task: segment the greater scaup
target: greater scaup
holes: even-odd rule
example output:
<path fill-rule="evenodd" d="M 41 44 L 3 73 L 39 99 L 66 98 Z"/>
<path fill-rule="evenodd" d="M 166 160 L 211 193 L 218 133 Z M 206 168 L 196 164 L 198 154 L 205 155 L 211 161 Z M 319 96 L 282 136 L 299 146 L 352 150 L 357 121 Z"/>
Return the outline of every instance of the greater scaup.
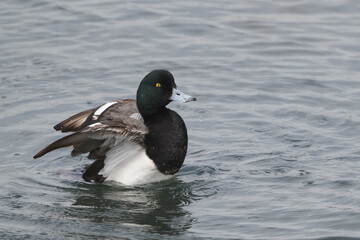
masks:
<path fill-rule="evenodd" d="M 128 185 L 143 184 L 167 179 L 180 170 L 184 161 L 187 150 L 188 140 L 187 131 L 184 121 L 176 112 L 165 107 L 172 101 L 187 102 L 196 100 L 196 99 L 179 91 L 174 81 L 173 75 L 168 70 L 155 70 L 147 74 L 141 82 L 137 91 L 136 101 L 131 99 L 119 100 L 105 104 L 97 108 L 87 110 L 74 115 L 54 126 L 54 129 L 63 132 L 76 132 L 52 143 L 37 153 L 33 158 L 38 158 L 53 150 L 64 147 L 73 146 L 71 154 L 73 157 L 83 153 L 89 153 L 87 158 L 96 160 L 82 173 L 85 181 L 102 182 L 112 180 Z"/>

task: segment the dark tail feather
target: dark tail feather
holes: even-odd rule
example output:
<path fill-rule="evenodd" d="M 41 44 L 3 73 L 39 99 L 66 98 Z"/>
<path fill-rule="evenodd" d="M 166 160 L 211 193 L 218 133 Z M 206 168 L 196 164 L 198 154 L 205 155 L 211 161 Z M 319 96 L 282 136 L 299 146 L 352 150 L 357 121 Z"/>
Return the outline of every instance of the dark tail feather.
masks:
<path fill-rule="evenodd" d="M 81 133 L 76 133 L 69 135 L 62 138 L 52 143 L 38 152 L 33 158 L 35 159 L 40 157 L 51 151 L 55 150 L 56 149 L 70 146 L 78 144 L 88 139 L 86 136 Z"/>

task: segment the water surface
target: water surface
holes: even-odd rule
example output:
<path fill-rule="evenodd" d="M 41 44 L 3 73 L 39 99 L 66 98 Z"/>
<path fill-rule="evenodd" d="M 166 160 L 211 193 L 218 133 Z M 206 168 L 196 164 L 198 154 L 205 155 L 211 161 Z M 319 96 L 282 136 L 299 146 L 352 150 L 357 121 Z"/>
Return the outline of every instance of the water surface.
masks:
<path fill-rule="evenodd" d="M 6 0 L 0 4 L 0 126 L 0 180 L 2 184 L 0 198 L 0 238 L 9 239 L 282 239 L 360 239 L 360 89 L 360 2 L 353 0 L 325 1 L 234 1 L 116 1 L 76 0 L 72 1 Z M 173 179 L 149 186 L 127 187 L 114 184 L 92 184 L 82 181 L 81 172 L 90 162 L 83 156 L 71 159 L 68 149 L 58 150 L 36 160 L 31 157 L 44 145 L 62 136 L 51 127 L 71 115 L 116 99 L 134 98 L 138 84 L 147 72 L 159 68 L 169 69 L 174 75 L 180 89 L 199 98 L 195 103 L 169 105 L 185 119 L 189 134 L 189 152 L 184 166 Z"/>

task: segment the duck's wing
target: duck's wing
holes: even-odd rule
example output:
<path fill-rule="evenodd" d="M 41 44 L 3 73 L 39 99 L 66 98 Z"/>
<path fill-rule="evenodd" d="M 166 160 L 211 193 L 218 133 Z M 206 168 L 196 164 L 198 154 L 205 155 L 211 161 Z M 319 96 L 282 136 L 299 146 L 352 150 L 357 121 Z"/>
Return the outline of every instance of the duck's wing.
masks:
<path fill-rule="evenodd" d="M 80 131 L 93 124 L 99 123 L 107 125 L 117 125 L 121 126 L 128 125 L 129 128 L 133 127 L 135 131 L 138 126 L 139 130 L 143 130 L 144 126 L 142 117 L 139 113 L 136 105 L 136 101 L 132 99 L 126 99 L 107 103 L 95 108 L 84 111 L 74 115 L 55 125 L 54 128 L 55 130 L 63 132 L 76 132 Z"/>
<path fill-rule="evenodd" d="M 55 129 L 64 132 L 76 132 L 52 143 L 37 153 L 34 158 L 40 157 L 49 152 L 62 147 L 73 146 L 72 157 L 80 154 L 89 152 L 88 158 L 92 159 L 103 160 L 105 157 L 108 150 L 120 141 L 130 141 L 143 146 L 144 136 L 148 131 L 136 106 L 136 101 L 131 99 L 126 99 L 105 104 L 99 107 L 84 111 L 74 115 L 54 126 Z"/>
<path fill-rule="evenodd" d="M 127 99 L 129 100 L 124 100 L 106 104 L 98 108 L 92 115 L 88 117 L 88 122 L 84 122 L 87 126 L 80 130 L 93 138 L 115 138 L 118 140 L 122 140 L 133 141 L 141 144 L 143 143 L 144 135 L 148 133 L 148 129 L 145 125 L 143 119 L 138 111 L 135 100 Z"/>
<path fill-rule="evenodd" d="M 54 129 L 58 131 L 65 132 L 76 132 L 82 129 L 88 125 L 91 124 L 90 122 L 94 113 L 98 108 L 94 108 L 79 113 L 72 116 L 54 126 Z"/>

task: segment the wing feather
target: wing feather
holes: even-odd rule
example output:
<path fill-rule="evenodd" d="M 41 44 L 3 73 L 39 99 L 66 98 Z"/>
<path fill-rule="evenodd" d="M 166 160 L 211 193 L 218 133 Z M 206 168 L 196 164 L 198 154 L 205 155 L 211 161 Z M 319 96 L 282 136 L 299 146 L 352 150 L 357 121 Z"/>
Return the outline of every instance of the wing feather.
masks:
<path fill-rule="evenodd" d="M 76 132 L 82 129 L 84 126 L 85 125 L 92 124 L 88 121 L 91 120 L 91 116 L 93 115 L 97 108 L 93 108 L 79 113 L 74 115 L 59 123 L 54 126 L 54 129 L 58 131 L 61 130 L 61 132 Z M 87 123 L 89 124 L 84 124 Z"/>
<path fill-rule="evenodd" d="M 107 151 L 120 141 L 130 141 L 142 145 L 144 144 L 144 137 L 148 132 L 148 130 L 144 123 L 142 118 L 133 116 L 139 115 L 135 100 L 127 99 L 125 100 L 119 100 L 112 104 L 105 104 L 97 108 L 87 110 L 74 115 L 54 126 L 55 130 L 61 130 L 61 132 L 76 132 L 52 143 L 37 153 L 33 158 L 37 158 L 42 156 L 49 152 L 62 147 L 73 146 L 72 156 L 76 156 L 80 154 L 89 152 L 88 159 L 104 159 Z M 96 118 L 93 117 L 96 112 Z"/>
<path fill-rule="evenodd" d="M 88 140 L 88 137 L 81 133 L 76 133 L 69 135 L 62 138 L 50 144 L 46 147 L 39 151 L 34 157 L 34 158 L 38 158 L 46 154 L 47 153 L 56 149 L 70 146 L 78 144 L 87 140 Z"/>

